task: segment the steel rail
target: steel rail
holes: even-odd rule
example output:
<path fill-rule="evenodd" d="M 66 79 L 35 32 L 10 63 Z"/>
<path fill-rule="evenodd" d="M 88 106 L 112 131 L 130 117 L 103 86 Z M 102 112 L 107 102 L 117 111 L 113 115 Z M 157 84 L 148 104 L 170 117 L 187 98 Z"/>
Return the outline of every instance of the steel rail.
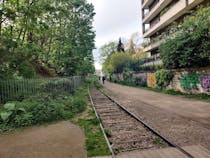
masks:
<path fill-rule="evenodd" d="M 88 86 L 88 92 L 91 103 L 92 106 L 96 116 L 100 123 L 99 124 L 103 134 L 108 146 L 109 150 L 112 155 L 112 158 L 116 158 L 115 154 L 109 141 L 104 129 L 104 127 L 102 123 L 96 110 L 94 105 L 92 97 L 90 93 L 90 89 Z"/>
<path fill-rule="evenodd" d="M 133 113 L 128 110 L 122 105 L 107 94 L 101 90 L 99 90 L 100 92 L 113 102 L 117 105 L 128 114 L 132 117 L 136 119 L 136 120 L 142 124 L 148 129 L 156 135 L 163 139 L 166 142 L 171 146 L 175 148 L 184 154 L 188 157 L 191 158 L 196 158 L 184 149 L 178 145 L 172 142 L 168 139 L 160 134 L 160 133 L 150 126 L 137 116 Z"/>

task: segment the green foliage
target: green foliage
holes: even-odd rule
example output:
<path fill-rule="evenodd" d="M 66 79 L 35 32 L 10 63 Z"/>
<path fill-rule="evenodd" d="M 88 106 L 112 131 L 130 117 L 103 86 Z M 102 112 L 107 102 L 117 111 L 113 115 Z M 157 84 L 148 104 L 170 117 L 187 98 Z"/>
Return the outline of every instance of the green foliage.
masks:
<path fill-rule="evenodd" d="M 112 73 L 122 73 L 125 68 L 131 63 L 132 59 L 130 54 L 128 53 L 120 52 L 122 53 L 119 53 L 111 54 L 106 60 L 103 64 L 103 70 L 104 72 L 109 74 Z"/>
<path fill-rule="evenodd" d="M 200 7 L 196 13 L 190 16 L 188 16 L 180 26 L 181 26 L 178 31 L 177 31 L 168 38 L 165 43 L 160 46 L 160 52 L 163 63 L 165 67 L 170 69 L 177 68 L 186 68 L 198 66 L 198 67 L 210 65 L 210 26 L 210 20 L 206 20 L 210 18 L 210 7 L 205 7 L 207 8 Z"/>
<path fill-rule="evenodd" d="M 112 135 L 111 130 L 107 129 L 105 129 L 105 135 L 106 133 L 107 137 L 111 137 Z"/>
<path fill-rule="evenodd" d="M 64 75 L 68 76 L 77 74 L 80 75 L 94 72 L 92 50 L 94 47 L 94 42 L 95 34 L 92 25 L 93 18 L 95 14 L 93 5 L 86 2 L 86 0 L 77 0 L 79 1 L 72 0 L 68 1 L 64 0 L 57 1 L 57 0 L 34 1 L 24 0 L 5 0 L 0 3 L 1 12 L 0 10 L 0 78 L 13 78 L 20 77 L 29 78 L 34 77 L 43 67 L 47 71 L 53 69 L 60 75 Z"/>
<path fill-rule="evenodd" d="M 168 145 L 160 138 L 158 137 L 154 139 L 153 142 L 154 144 L 159 145 L 162 147 L 166 147 Z"/>
<path fill-rule="evenodd" d="M 44 92 L 52 92 L 52 91 L 56 93 L 57 91 L 57 94 L 59 90 L 60 91 L 73 92 L 73 81 L 71 79 L 63 78 L 54 78 L 56 79 L 47 80 L 41 84 L 41 90 Z"/>
<path fill-rule="evenodd" d="M 80 98 L 81 97 L 76 97 L 76 96 L 72 98 L 71 104 L 73 105 L 72 108 L 72 112 L 75 113 L 79 113 L 83 111 L 84 111 L 86 106 L 85 107 L 86 103 L 85 100 Z"/>
<path fill-rule="evenodd" d="M 133 71 L 128 68 L 125 68 L 123 71 L 122 76 L 123 74 L 123 79 L 127 81 L 132 79 Z"/>
<path fill-rule="evenodd" d="M 164 88 L 168 86 L 172 80 L 174 76 L 174 73 L 171 71 L 169 71 L 162 69 L 155 72 L 156 85 L 161 88 Z"/>
<path fill-rule="evenodd" d="M 85 83 L 91 86 L 93 86 L 97 88 L 98 89 L 102 88 L 102 86 L 99 82 L 99 79 L 97 77 L 93 77 L 91 78 L 87 78 L 85 79 Z"/>
<path fill-rule="evenodd" d="M 80 90 L 74 95 L 76 96 L 71 96 L 71 94 L 64 92 L 66 91 L 60 92 L 61 93 L 55 95 L 52 93 L 40 93 L 36 95 L 28 97 L 28 98 L 20 102 L 17 101 L 15 102 L 6 103 L 0 111 L 0 117 L 1 115 L 0 121 L 1 125 L 0 127 L 0 131 L 6 131 L 17 128 L 34 125 L 51 122 L 54 121 L 66 119 L 73 117 L 75 115 L 84 111 L 86 107 L 85 96 L 84 90 Z"/>
<path fill-rule="evenodd" d="M 100 60 L 102 63 L 106 60 L 109 55 L 117 52 L 117 42 L 110 42 L 106 44 L 101 47 L 99 51 L 100 51 Z"/>
<path fill-rule="evenodd" d="M 8 103 L 4 104 L 3 109 L 1 109 L 0 114 L 1 118 L 1 122 L 5 123 L 5 124 L 9 123 L 12 119 L 14 119 L 17 114 L 21 114 L 21 113 L 25 112 L 25 109 L 21 107 L 17 107 L 15 103 Z"/>
<path fill-rule="evenodd" d="M 134 80 L 135 85 L 143 87 L 147 87 L 147 78 L 135 77 Z"/>
<path fill-rule="evenodd" d="M 86 140 L 86 146 L 88 154 L 87 155 L 88 157 L 103 156 L 110 155 L 109 149 L 107 145 L 106 140 L 105 140 L 102 132 L 99 125 L 99 120 L 97 119 L 95 114 L 91 107 L 90 107 L 86 109 L 88 109 L 88 115 L 84 117 L 80 116 L 82 117 L 75 123 L 84 128 L 85 134 L 87 139 Z"/>

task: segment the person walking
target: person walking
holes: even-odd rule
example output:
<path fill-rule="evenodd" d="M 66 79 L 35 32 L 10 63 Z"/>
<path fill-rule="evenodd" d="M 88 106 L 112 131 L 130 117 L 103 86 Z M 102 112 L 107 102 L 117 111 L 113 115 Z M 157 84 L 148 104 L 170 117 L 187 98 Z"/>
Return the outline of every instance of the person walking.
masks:
<path fill-rule="evenodd" d="M 105 76 L 103 76 L 102 79 L 103 85 L 105 82 Z"/>

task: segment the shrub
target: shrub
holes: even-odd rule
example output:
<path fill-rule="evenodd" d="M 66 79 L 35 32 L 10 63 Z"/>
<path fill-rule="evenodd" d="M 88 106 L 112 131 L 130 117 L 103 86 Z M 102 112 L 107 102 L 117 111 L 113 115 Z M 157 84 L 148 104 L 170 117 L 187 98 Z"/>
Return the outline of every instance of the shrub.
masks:
<path fill-rule="evenodd" d="M 172 71 L 168 71 L 163 69 L 156 71 L 155 76 L 156 80 L 156 84 L 159 88 L 163 88 L 167 87 L 170 83 L 174 76 L 174 73 Z"/>
<path fill-rule="evenodd" d="M 207 8 L 201 8 L 194 14 L 186 18 L 185 20 L 180 26 L 179 30 L 169 37 L 160 47 L 160 52 L 163 63 L 165 68 L 171 69 L 176 68 L 186 68 L 198 66 L 198 67 L 210 65 L 210 26 L 210 20 L 206 20 L 210 18 L 210 7 L 205 7 Z"/>
<path fill-rule="evenodd" d="M 42 88 L 43 92 L 53 92 L 51 91 L 57 92 L 58 90 L 61 91 L 72 92 L 73 90 L 73 81 L 71 79 L 67 79 L 63 78 L 64 79 L 54 79 L 48 80 L 44 83 L 41 86 L 41 90 Z"/>
<path fill-rule="evenodd" d="M 125 68 L 122 74 L 123 75 L 123 79 L 127 81 L 131 81 L 132 77 L 133 71 L 128 68 Z"/>
<path fill-rule="evenodd" d="M 147 79 L 145 78 L 137 77 L 133 79 L 135 80 L 134 81 L 137 86 L 147 87 Z"/>
<path fill-rule="evenodd" d="M 73 97 L 72 100 L 71 105 L 72 103 L 72 112 L 75 113 L 79 113 L 85 110 L 85 100 L 81 98 L 77 97 Z"/>
<path fill-rule="evenodd" d="M 129 66 L 129 65 L 132 61 L 132 58 L 130 54 L 129 53 L 125 53 L 123 52 L 121 53 L 115 53 L 110 55 L 103 64 L 103 72 L 110 73 L 108 74 L 113 73 L 122 73 L 125 68 Z"/>
<path fill-rule="evenodd" d="M 99 83 L 99 79 L 96 77 L 92 77 L 94 78 L 87 78 L 85 79 L 85 83 L 89 85 L 94 86 L 98 89 L 102 87 L 103 86 Z"/>
<path fill-rule="evenodd" d="M 39 124 L 46 123 L 54 121 L 66 119 L 71 117 L 78 113 L 80 113 L 84 111 L 86 107 L 85 96 L 84 98 L 85 93 L 82 92 L 85 90 L 77 92 L 77 96 L 72 96 L 68 93 L 64 92 L 56 95 L 53 94 L 55 93 L 41 93 L 30 97 L 20 102 L 17 101 L 15 102 L 6 103 L 0 110 L 0 121 L 1 125 L 0 127 L 0 131 L 7 131 L 11 129 L 16 128 Z"/>

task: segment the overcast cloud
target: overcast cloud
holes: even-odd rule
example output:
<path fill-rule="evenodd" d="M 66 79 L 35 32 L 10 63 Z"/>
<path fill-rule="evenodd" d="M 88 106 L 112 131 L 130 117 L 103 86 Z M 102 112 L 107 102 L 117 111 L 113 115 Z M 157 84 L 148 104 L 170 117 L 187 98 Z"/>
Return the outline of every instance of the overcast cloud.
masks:
<path fill-rule="evenodd" d="M 110 41 L 115 41 L 119 39 L 119 37 L 129 38 L 132 33 L 137 32 L 141 32 L 141 8 L 140 10 L 141 4 L 141 0 L 86 0 L 89 2 L 93 4 L 95 8 L 96 15 L 95 16 L 93 25 L 96 32 L 96 36 L 95 43 L 97 48 L 99 48 L 104 44 Z M 99 54 L 98 49 L 93 52 L 95 58 L 96 60 Z M 99 69 L 100 67 L 99 63 L 96 62 L 96 68 Z"/>

